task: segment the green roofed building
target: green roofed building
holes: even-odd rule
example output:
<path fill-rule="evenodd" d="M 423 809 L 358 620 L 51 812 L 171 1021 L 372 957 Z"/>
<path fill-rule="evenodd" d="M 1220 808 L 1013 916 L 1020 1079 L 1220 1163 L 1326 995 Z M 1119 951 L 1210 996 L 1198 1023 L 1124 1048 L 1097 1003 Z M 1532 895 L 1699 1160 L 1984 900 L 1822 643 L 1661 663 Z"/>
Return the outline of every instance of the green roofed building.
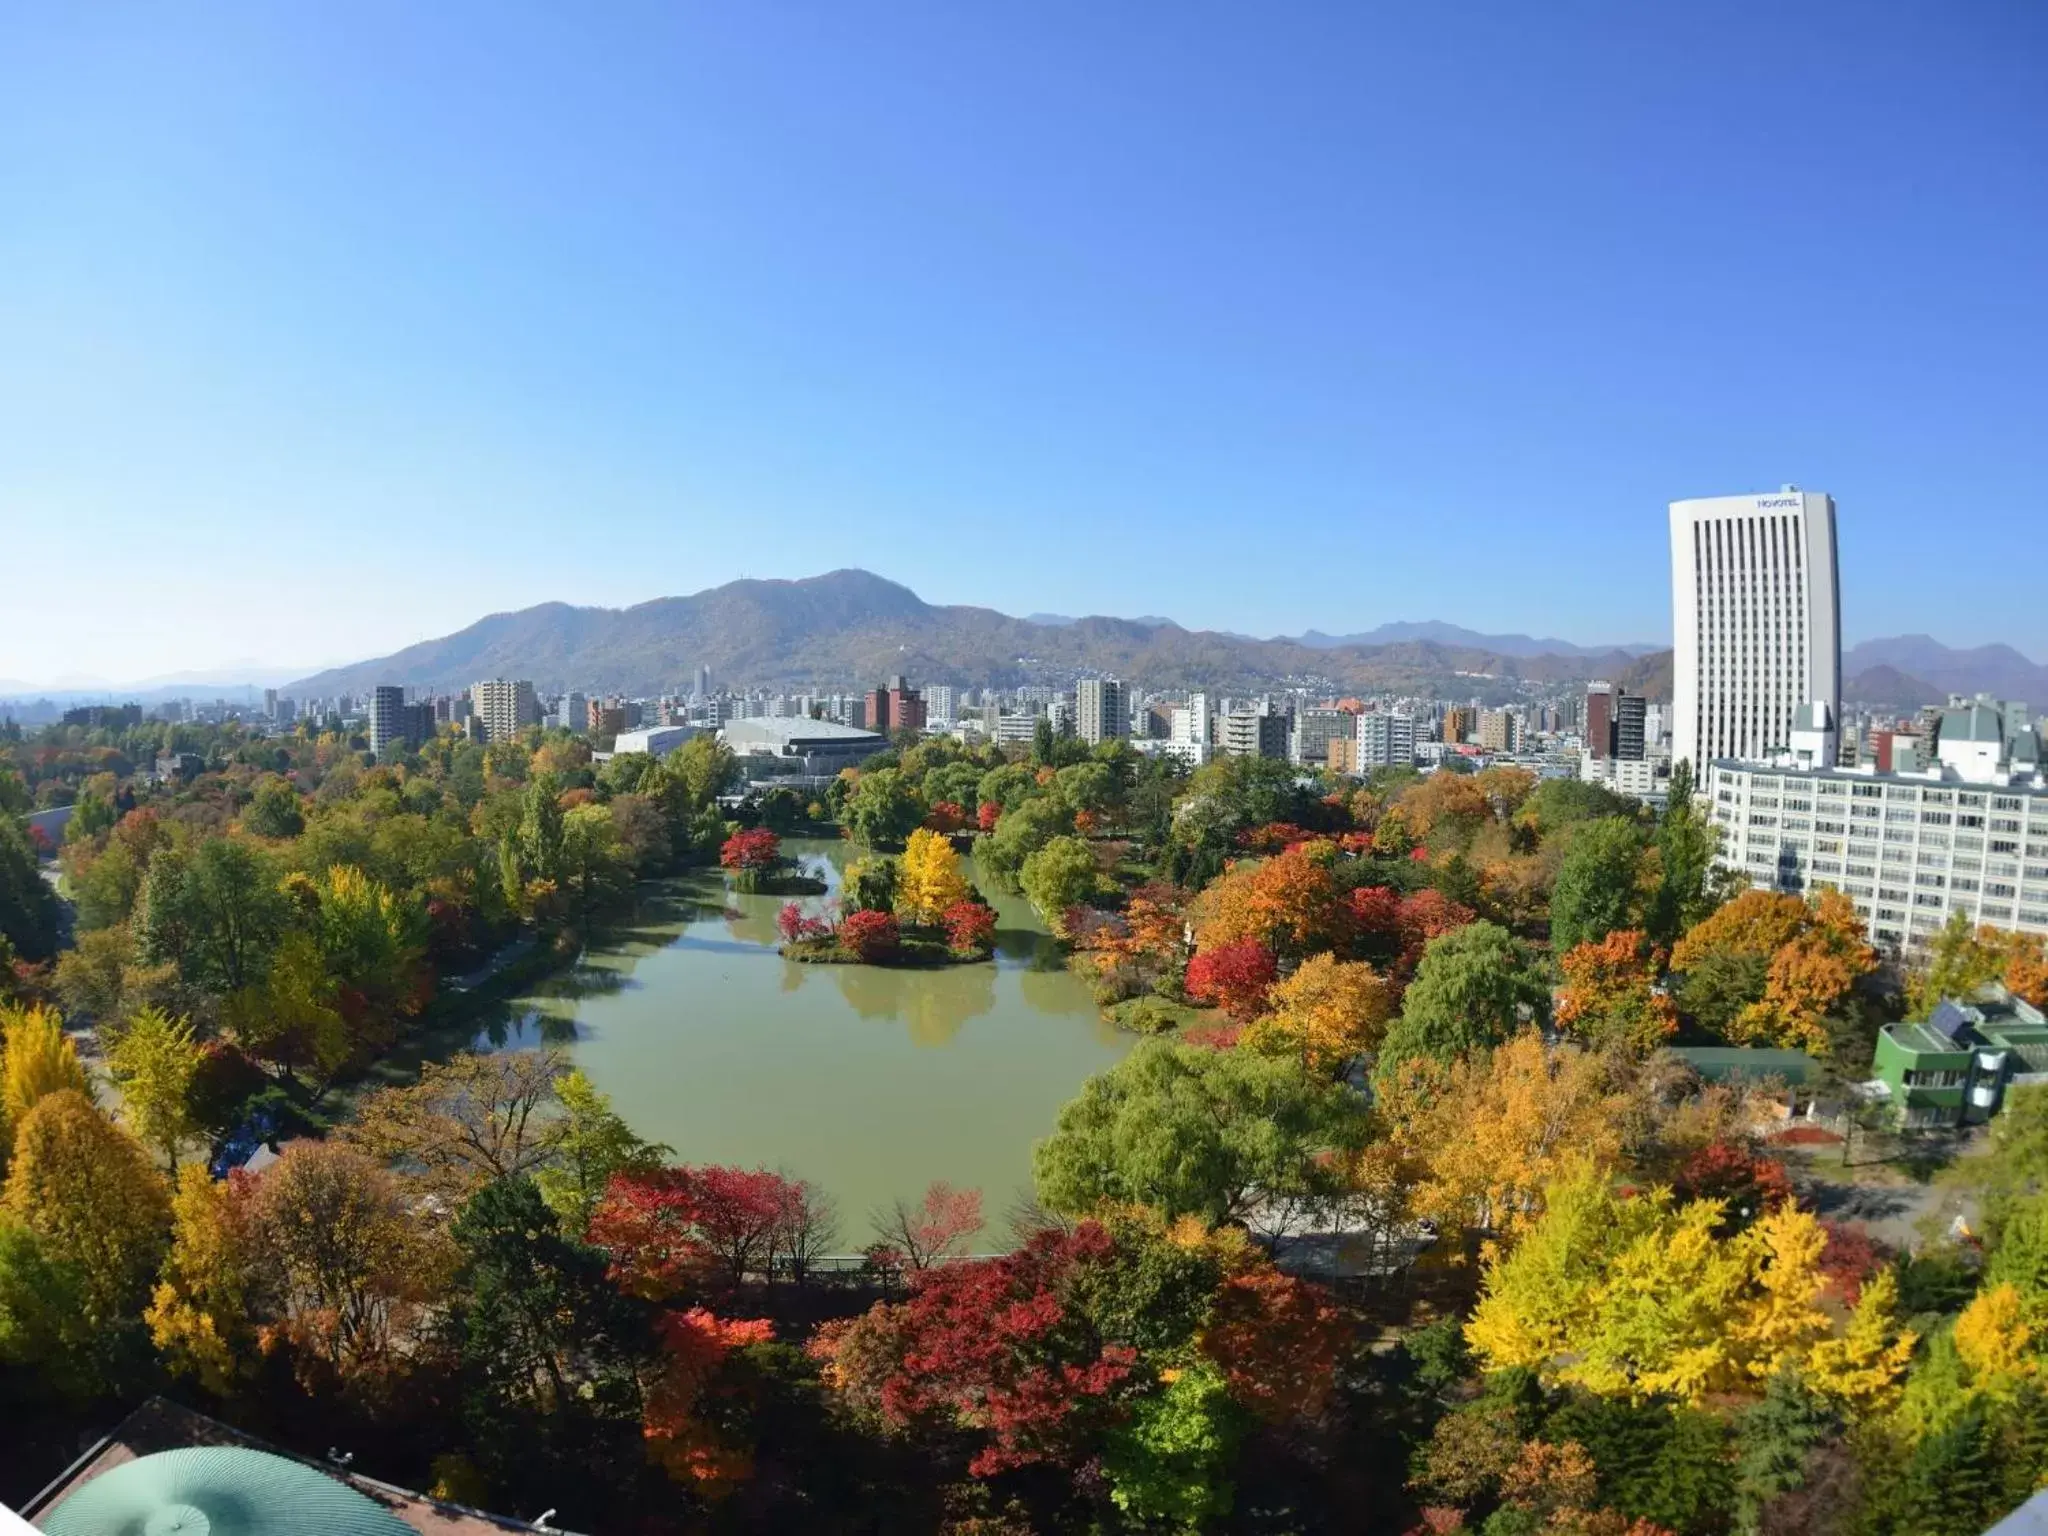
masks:
<path fill-rule="evenodd" d="M 175 1403 L 151 1397 L 20 1509 L 35 1528 L 54 1536 L 511 1536 L 514 1532 L 569 1536 L 554 1524 L 489 1513 L 388 1484 L 354 1470 L 332 1452 L 326 1462 L 288 1453 Z"/>
<path fill-rule="evenodd" d="M 1925 1021 L 1885 1025 L 1877 1037 L 1874 1073 L 1882 1095 L 1903 1126 L 1914 1129 L 1982 1123 L 1999 1110 L 2008 1084 L 2048 1072 L 2048 1017 L 1994 982 L 1964 999 L 1944 999 Z"/>
<path fill-rule="evenodd" d="M 241 1447 L 205 1446 L 163 1451 L 126 1462 L 85 1483 L 44 1516 L 41 1529 L 53 1536 L 260 1536 L 273 1532 L 304 1536 L 417 1536 L 415 1529 L 354 1488 L 303 1463 L 265 1452 Z"/>

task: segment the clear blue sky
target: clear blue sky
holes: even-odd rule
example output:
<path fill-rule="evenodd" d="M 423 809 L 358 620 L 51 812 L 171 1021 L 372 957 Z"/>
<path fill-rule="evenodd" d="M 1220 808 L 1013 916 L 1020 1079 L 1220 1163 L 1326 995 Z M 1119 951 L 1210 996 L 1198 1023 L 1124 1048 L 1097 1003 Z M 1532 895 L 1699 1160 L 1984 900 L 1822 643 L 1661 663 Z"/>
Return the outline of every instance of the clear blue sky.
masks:
<path fill-rule="evenodd" d="M 617 605 L 730 580 L 865 565 L 940 600 L 1026 611 L 1149 613 L 1264 634 L 1426 617 L 1589 640 L 1662 639 L 1669 630 L 1665 502 L 1797 483 L 1838 497 L 1848 638 L 1926 628 L 1954 644 L 2003 639 L 2048 658 L 2048 88 L 2048 9 L 2033 1 L 1721 5 L 659 4 L 36 5 L 3 0 L 0 49 L 0 678 L 132 677 L 250 657 L 281 665 L 361 657 L 546 598 Z"/>

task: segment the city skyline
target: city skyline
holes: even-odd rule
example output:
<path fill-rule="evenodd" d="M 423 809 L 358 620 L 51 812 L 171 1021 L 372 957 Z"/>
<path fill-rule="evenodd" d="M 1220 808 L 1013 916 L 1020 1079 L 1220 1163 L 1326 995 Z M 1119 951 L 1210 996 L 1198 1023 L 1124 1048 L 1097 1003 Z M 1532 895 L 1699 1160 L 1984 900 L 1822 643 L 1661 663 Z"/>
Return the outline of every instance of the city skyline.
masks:
<path fill-rule="evenodd" d="M 1926 519 L 1960 506 L 1991 539 L 2022 539 L 2041 513 L 2038 271 L 2048 260 L 2048 222 L 2022 188 L 2048 146 L 2036 82 L 2048 17 L 2013 6 L 1929 19 L 1831 5 L 1731 19 L 1662 12 L 1183 17 L 1167 36 L 1138 16 L 618 11 L 595 22 L 463 7 L 311 18 L 44 15 L 17 29 L 0 74 L 11 218 L 0 286 L 1 521 L 21 570 L 0 635 L 0 678 L 190 670 L 259 652 L 302 664 L 370 656 L 541 600 L 614 606 L 737 578 L 871 564 L 934 599 L 1028 612 L 1171 613 L 1184 624 L 1259 635 L 1356 629 L 1404 615 L 1595 642 L 1665 635 L 1662 510 L 1671 499 L 1824 483 L 1842 505 L 1846 634 L 1885 634 L 1919 599 Z M 2048 653 L 2048 616 L 1978 604 L 1942 619 L 1944 642 Z M 85 532 L 91 583 L 122 624 L 69 624 Z M 1244 552 L 1287 579 L 1244 581 Z"/>

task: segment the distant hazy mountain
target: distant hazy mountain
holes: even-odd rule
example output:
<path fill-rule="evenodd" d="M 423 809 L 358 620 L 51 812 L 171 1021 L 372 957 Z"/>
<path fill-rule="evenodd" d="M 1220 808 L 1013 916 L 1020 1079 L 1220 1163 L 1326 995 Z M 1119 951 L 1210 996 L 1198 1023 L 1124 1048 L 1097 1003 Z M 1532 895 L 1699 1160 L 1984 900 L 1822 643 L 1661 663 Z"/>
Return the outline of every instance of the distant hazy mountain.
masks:
<path fill-rule="evenodd" d="M 111 696 L 138 701 L 168 697 L 233 695 L 242 690 L 277 686 L 302 673 L 302 667 L 283 668 L 253 660 L 236 660 L 211 668 L 174 672 L 116 682 L 92 675 L 68 674 L 40 682 L 0 678 L 0 697 L 34 697 L 56 699 L 98 699 Z"/>
<path fill-rule="evenodd" d="M 1067 627 L 1079 622 L 1074 616 L 1045 613 L 1035 613 L 1024 616 L 1024 621 L 1036 625 L 1050 627 Z M 1165 627 L 1175 623 L 1169 618 L 1158 616 L 1140 616 L 1128 622 L 1155 627 Z"/>
<path fill-rule="evenodd" d="M 1949 692 L 1967 693 L 1988 692 L 2003 698 L 2048 706 L 2048 667 L 2038 665 L 2010 646 L 1999 644 L 1955 650 L 1921 633 L 1862 642 L 1845 653 L 1842 664 L 1845 676 L 1855 677 L 1872 668 L 1883 666 L 1935 687 L 1931 697 L 1920 702 L 1941 702 Z"/>
<path fill-rule="evenodd" d="M 1948 691 L 1886 664 L 1880 664 L 1859 670 L 1849 677 L 1842 688 L 1845 702 L 1874 707 L 1912 711 L 1924 704 L 1942 702 Z"/>
<path fill-rule="evenodd" d="M 1372 646 L 1418 640 L 1515 656 L 1568 656 L 1605 657 L 1617 652 L 1631 656 L 1647 654 L 1663 647 L 1647 643 L 1583 646 L 1553 638 L 1540 638 L 1519 634 L 1485 634 L 1439 620 L 1389 622 L 1369 631 L 1336 637 L 1311 628 L 1299 637 L 1299 643 L 1312 648 L 1325 649 L 1346 646 Z"/>
<path fill-rule="evenodd" d="M 1620 670 L 1629 656 L 1523 656 L 1414 638 L 1380 646 L 1312 648 L 1290 640 L 1258 640 L 1186 628 L 1164 621 L 1087 617 L 1057 624 L 1016 618 L 983 608 L 928 605 L 906 588 L 864 571 L 845 570 L 797 581 L 745 581 L 619 610 L 552 604 L 488 617 L 454 635 L 409 647 L 391 656 L 323 672 L 294 682 L 289 691 L 302 697 L 362 692 L 380 682 L 451 691 L 492 676 L 531 678 L 544 689 L 572 688 L 643 695 L 685 688 L 699 665 L 709 665 L 719 684 L 869 686 L 899 671 L 922 682 L 1012 686 L 1099 670 L 1157 686 L 1249 687 L 1328 686 L 1344 691 L 1450 691 L 1462 696 L 1507 694 L 1514 679 L 1564 683 Z"/>

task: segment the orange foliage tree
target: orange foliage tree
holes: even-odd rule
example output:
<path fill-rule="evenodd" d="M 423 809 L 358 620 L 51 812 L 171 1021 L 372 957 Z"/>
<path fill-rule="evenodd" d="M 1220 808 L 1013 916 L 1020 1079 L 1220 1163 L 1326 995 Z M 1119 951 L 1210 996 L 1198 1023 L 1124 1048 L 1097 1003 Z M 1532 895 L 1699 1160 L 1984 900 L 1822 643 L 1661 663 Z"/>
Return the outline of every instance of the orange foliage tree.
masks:
<path fill-rule="evenodd" d="M 1347 962 L 1327 953 L 1312 956 L 1268 994 L 1270 1011 L 1253 1022 L 1242 1038 L 1243 1045 L 1256 1050 L 1297 1056 L 1313 1071 L 1332 1071 L 1378 1043 L 1393 1012 L 1393 991 L 1385 979 L 1364 962 Z"/>
<path fill-rule="evenodd" d="M 773 1324 L 766 1320 L 725 1320 L 700 1307 L 666 1314 L 657 1323 L 663 1349 L 659 1370 L 647 1388 L 641 1426 L 650 1458 L 676 1480 L 711 1498 L 719 1497 L 752 1474 L 751 1449 L 732 1442 L 701 1410 L 729 1353 L 742 1346 L 773 1342 Z"/>
<path fill-rule="evenodd" d="M 1615 930 L 1600 940 L 1579 944 L 1559 959 L 1565 982 L 1556 997 L 1554 1016 L 1557 1024 L 1598 1047 L 1616 1042 L 1640 1054 L 1656 1047 L 1677 1031 L 1677 1013 L 1670 999 L 1654 991 L 1662 956 L 1640 930 Z"/>
<path fill-rule="evenodd" d="M 1827 1019 L 1845 1003 L 1859 979 L 1875 970 L 1879 961 L 1850 899 L 1838 890 L 1823 889 L 1811 904 L 1794 895 L 1755 890 L 1744 892 L 1688 931 L 1673 949 L 1672 968 L 1684 972 L 1717 955 L 1750 956 L 1769 962 L 1764 996 L 1743 1008 L 1728 1025 L 1729 1038 L 1739 1042 L 1798 1048 L 1813 1054 L 1826 1054 L 1830 1044 Z"/>
<path fill-rule="evenodd" d="M 1206 950 L 1246 941 L 1260 943 L 1282 956 L 1298 957 L 1345 946 L 1351 937 L 1350 912 L 1334 881 L 1332 866 L 1338 855 L 1335 844 L 1324 839 L 1291 846 L 1264 861 L 1235 863 L 1195 899 L 1194 910 L 1198 948 Z"/>
<path fill-rule="evenodd" d="M 1394 1129 L 1394 1144 L 1414 1171 L 1413 1204 L 1417 1211 L 1454 1227 L 1471 1227 L 1503 1237 L 1516 1236 L 1541 1214 L 1543 1188 L 1571 1163 L 1610 1165 L 1619 1160 L 1625 1096 L 1612 1090 L 1600 1057 L 1571 1046 L 1549 1048 L 1532 1028 L 1490 1052 L 1466 1056 L 1447 1067 L 1422 1058 L 1405 1063 L 1388 1086 L 1383 1106 Z"/>

